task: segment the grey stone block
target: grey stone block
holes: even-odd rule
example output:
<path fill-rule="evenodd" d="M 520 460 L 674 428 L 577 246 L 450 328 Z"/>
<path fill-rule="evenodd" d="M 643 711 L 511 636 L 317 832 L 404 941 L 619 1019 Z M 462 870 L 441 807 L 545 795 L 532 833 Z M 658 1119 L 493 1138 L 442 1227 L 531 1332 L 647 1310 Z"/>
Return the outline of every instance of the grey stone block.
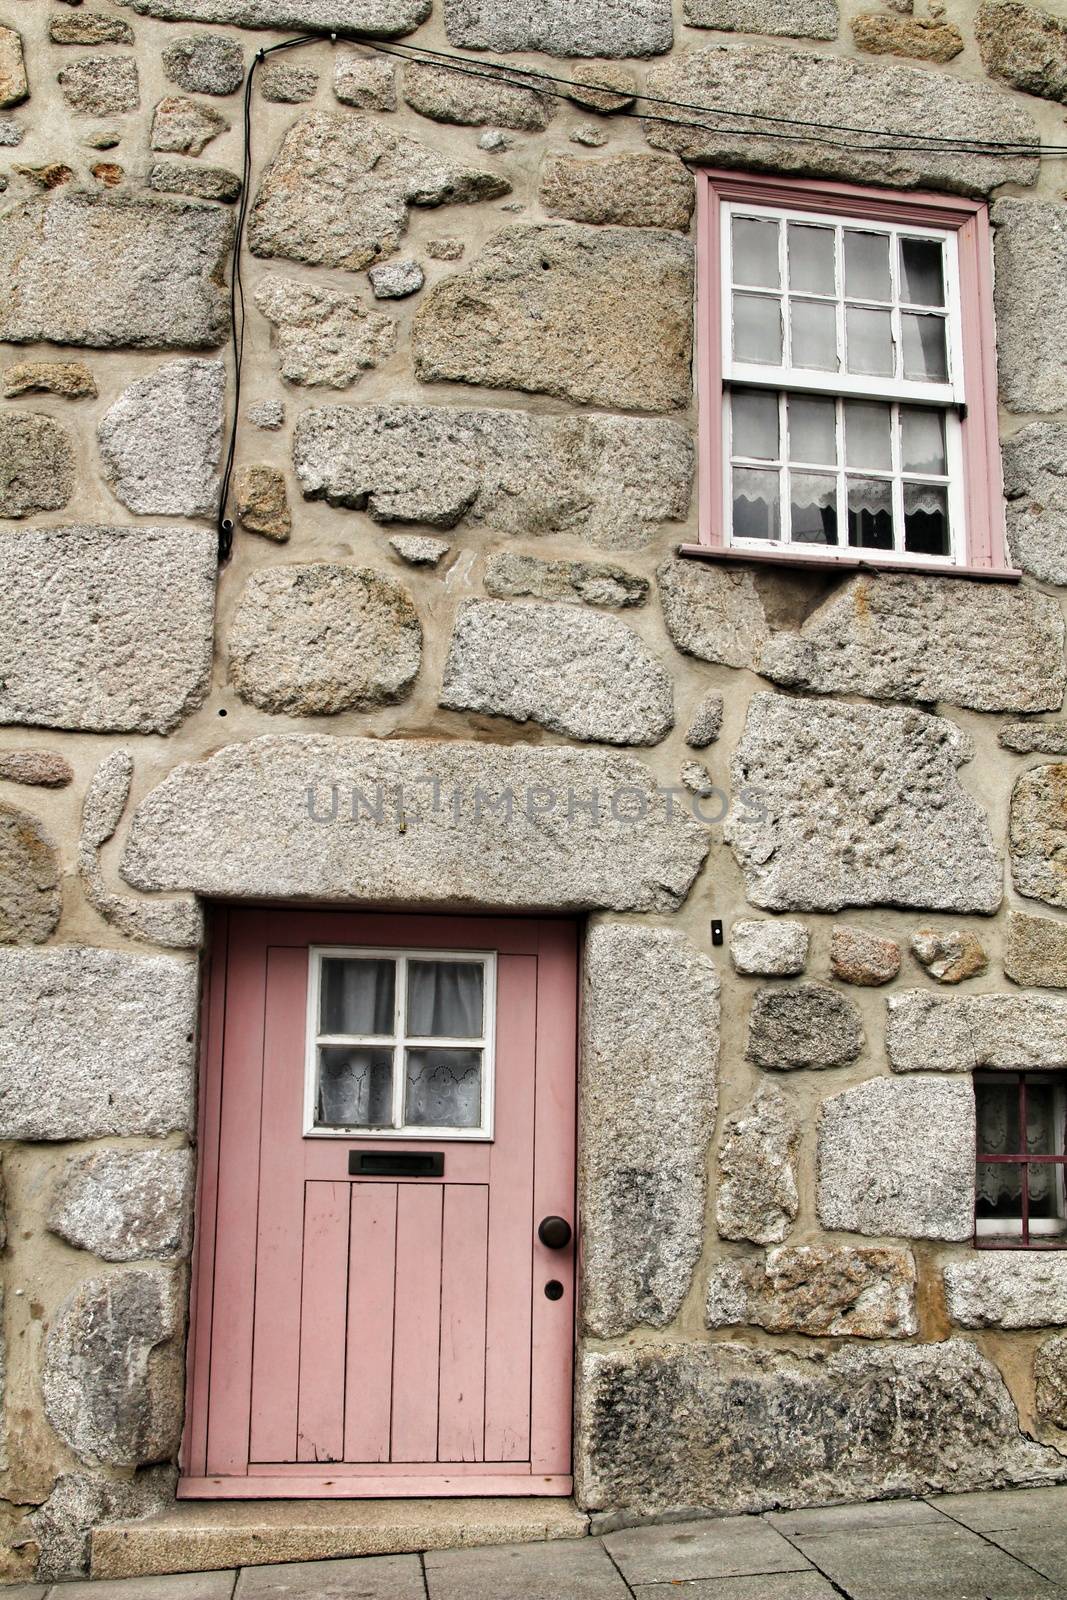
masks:
<path fill-rule="evenodd" d="M 215 95 L 230 95 L 244 83 L 245 67 L 243 52 L 235 41 L 224 36 L 201 33 L 177 38 L 162 51 L 162 63 L 165 76 L 187 93 L 203 93 Z"/>
<path fill-rule="evenodd" d="M 900 946 L 893 940 L 880 937 L 860 928 L 842 925 L 832 927 L 830 953 L 832 974 L 840 981 L 863 987 L 877 987 L 892 981 L 899 973 L 901 962 Z"/>
<path fill-rule="evenodd" d="M 547 155 L 541 169 L 538 194 L 547 213 L 583 223 L 612 224 L 687 230 L 695 203 L 694 179 L 682 162 L 673 156 L 627 153 L 596 160 L 566 155 Z"/>
<path fill-rule="evenodd" d="M 57 80 L 64 99 L 75 112 L 94 116 L 129 113 L 140 108 L 138 65 L 132 56 L 107 55 L 95 57 L 81 57 L 59 71 Z"/>
<path fill-rule="evenodd" d="M 407 60 L 403 66 L 402 90 L 405 103 L 419 114 L 435 121 L 470 126 L 488 126 L 529 132 L 542 131 L 548 126 L 558 102 L 530 85 L 531 79 L 518 74 L 505 76 L 498 71 L 479 72 L 477 62 L 471 62 L 461 72 L 443 65 Z"/>
<path fill-rule="evenodd" d="M 372 290 L 377 299 L 401 299 L 416 293 L 423 287 L 425 280 L 423 269 L 417 261 L 409 258 L 404 260 L 389 262 L 370 268 L 368 275 Z"/>
<path fill-rule="evenodd" d="M 999 731 L 998 741 L 1002 747 L 1020 754 L 1032 754 L 1067 755 L 1067 721 L 1035 721 L 1008 724 Z"/>
<path fill-rule="evenodd" d="M 72 437 L 66 428 L 45 414 L 10 411 L 0 416 L 0 517 L 21 518 L 34 512 L 60 509 L 70 501 L 75 481 L 75 462 Z"/>
<path fill-rule="evenodd" d="M 400 559 L 413 566 L 436 567 L 451 548 L 448 541 L 429 536 L 409 535 L 395 535 L 388 541 L 391 548 Z"/>
<path fill-rule="evenodd" d="M 751 573 L 685 559 L 670 559 L 659 568 L 657 574 L 665 625 L 676 648 L 701 660 L 733 667 L 753 667 L 770 633 Z"/>
<path fill-rule="evenodd" d="M 1048 10 L 1011 0 L 1006 3 L 983 3 L 977 13 L 975 33 L 984 66 L 989 74 L 1017 90 L 1059 102 L 1067 101 L 1067 24 Z"/>
<path fill-rule="evenodd" d="M 1018 566 L 1042 582 L 1067 585 L 1067 428 L 1057 422 L 1034 422 L 1002 443 L 1005 494 L 1007 498 L 1007 533 L 1011 557 Z"/>
<path fill-rule="evenodd" d="M 497 51 L 538 51 L 562 57 L 644 57 L 670 50 L 673 40 L 671 0 L 599 0 L 595 8 L 577 7 L 565 0 L 528 0 L 521 8 L 504 0 L 444 0 L 444 22 L 450 43 L 464 48 Z"/>
<path fill-rule="evenodd" d="M 918 1330 L 915 1304 L 916 1270 L 911 1252 L 899 1248 L 812 1246 L 774 1248 L 761 1260 L 747 1258 L 726 1260 L 715 1265 L 710 1276 L 706 1304 L 706 1320 L 709 1328 L 754 1325 L 773 1333 L 796 1333 L 818 1337 L 900 1338 L 913 1336 Z"/>
<path fill-rule="evenodd" d="M 198 156 L 210 141 L 231 126 L 228 120 L 215 108 L 182 96 L 169 96 L 157 104 L 154 111 L 151 132 L 151 149 L 156 151 L 185 153 Z"/>
<path fill-rule="evenodd" d="M 995 229 L 995 301 L 999 384 L 1002 403 L 1016 413 L 1051 412 L 1067 406 L 1067 349 L 1058 334 L 1067 316 L 1067 222 L 1059 202 L 1017 198 L 998 199 L 991 213 Z"/>
<path fill-rule="evenodd" d="M 1058 987 L 1067 989 L 1067 923 L 1047 918 L 1012 912 L 1008 918 L 1008 929 L 1004 960 L 1004 971 L 1011 980 L 1026 987 Z"/>
<path fill-rule="evenodd" d="M 770 1080 L 762 1080 L 752 1100 L 725 1123 L 718 1151 L 719 1179 L 716 1194 L 716 1225 L 721 1238 L 761 1244 L 779 1244 L 787 1235 L 798 1211 L 797 1167 L 801 1132 L 800 1122 L 781 1091 Z"/>
<path fill-rule="evenodd" d="M 222 361 L 187 359 L 171 362 L 127 387 L 101 418 L 97 431 L 104 476 L 123 505 L 135 513 L 211 517 L 217 512 L 219 485 L 218 472 L 225 407 L 226 371 Z"/>
<path fill-rule="evenodd" d="M 319 74 L 314 68 L 298 66 L 283 62 L 276 62 L 268 65 L 257 77 L 259 93 L 268 102 L 292 104 L 305 103 L 314 98 L 318 88 Z"/>
<path fill-rule="evenodd" d="M 685 22 L 690 26 L 737 32 L 787 36 L 795 38 L 836 39 L 840 27 L 837 0 L 783 0 L 685 0 L 683 13 Z"/>
<path fill-rule="evenodd" d="M 826 1533 L 859 1533 L 893 1527 L 940 1524 L 943 1514 L 924 1499 L 896 1499 L 858 1504 L 767 1513 L 765 1520 L 786 1535 L 808 1538 Z"/>
<path fill-rule="evenodd" d="M 149 1149 L 136 1151 L 105 1150 L 70 1159 L 48 1209 L 48 1228 L 75 1248 L 91 1252 L 107 1261 L 128 1261 L 186 1256 L 190 1237 L 193 1169 L 191 1150 Z"/>
<path fill-rule="evenodd" d="M 750 1014 L 746 1056 L 758 1065 L 783 1070 L 801 1068 L 830 1068 L 848 1064 L 857 1059 L 865 1046 L 861 1017 L 849 1000 L 824 984 L 806 983 L 787 987 L 762 988 L 757 991 Z"/>
<path fill-rule="evenodd" d="M 366 308 L 358 298 L 326 287 L 274 276 L 264 280 L 255 292 L 255 305 L 274 327 L 282 378 L 301 385 L 324 385 L 343 389 L 394 354 L 398 333 L 393 319 Z M 303 417 L 298 424 L 298 436 L 305 425 Z"/>
<path fill-rule="evenodd" d="M 139 526 L 30 528 L 0 536 L 0 722 L 92 731 L 169 732 L 204 697 L 210 677 L 217 554 L 214 530 Z"/>
<path fill-rule="evenodd" d="M 428 1600 L 562 1600 L 628 1600 L 629 1591 L 599 1541 L 570 1539 L 553 1543 L 542 1541 L 524 1545 L 500 1546 L 477 1550 L 428 1551 L 424 1559 Z"/>
<path fill-rule="evenodd" d="M 325 1562 L 292 1562 L 275 1565 L 245 1567 L 238 1576 L 232 1600 L 425 1600 L 426 1592 L 418 1555 L 386 1555 Z"/>
<path fill-rule="evenodd" d="M 622 609 L 643 605 L 648 596 L 649 585 L 647 580 L 613 565 L 605 563 L 541 560 L 535 557 L 512 552 L 498 552 L 489 558 L 482 578 L 486 592 L 496 598 L 530 597 L 553 601 L 569 601 L 611 609 Z"/>
<path fill-rule="evenodd" d="M 1067 907 L 1067 883 L 1062 864 L 1065 798 L 1067 794 L 1067 762 L 1032 767 L 1017 779 L 1012 793 L 1010 811 L 1010 861 L 1014 886 L 1019 893 L 1057 907 Z"/>
<path fill-rule="evenodd" d="M 746 1517 L 687 1522 L 624 1530 L 608 1535 L 603 1542 L 629 1584 L 653 1583 L 675 1586 L 697 1580 L 755 1573 L 795 1572 L 808 1569 L 808 1563 L 783 1536 L 758 1517 Z"/>
<path fill-rule="evenodd" d="M 134 44 L 135 36 L 129 24 L 120 18 L 92 12 L 76 12 L 72 14 L 53 13 L 49 20 L 49 37 L 52 43 L 74 45 L 93 45 L 105 43 Z"/>
<path fill-rule="evenodd" d="M 139 13 L 164 19 L 228 24 L 256 28 L 336 29 L 386 38 L 395 37 L 412 31 L 430 15 L 432 0 L 118 0 Z"/>
<path fill-rule="evenodd" d="M 157 192 L 186 195 L 194 198 L 232 204 L 240 198 L 242 181 L 237 175 L 223 168 L 199 166 L 178 162 L 156 162 L 149 169 L 146 180 L 149 188 Z"/>
<path fill-rule="evenodd" d="M 679 932 L 603 923 L 590 929 L 586 945 L 583 1018 L 583 1105 L 580 1134 L 579 1179 L 583 1264 L 581 1318 L 586 1331 L 599 1337 L 617 1336 L 641 1324 L 664 1326 L 673 1321 L 687 1293 L 701 1249 L 706 1187 L 706 1155 L 716 1110 L 719 1031 L 719 982 L 713 963 Z"/>
<path fill-rule="evenodd" d="M 1067 1324 L 1067 1255 L 1058 1251 L 985 1251 L 968 1260 L 947 1263 L 944 1270 L 945 1292 L 949 1315 L 957 1325 L 970 1328 L 992 1327 L 1009 1329 L 1036 1328 Z"/>
<path fill-rule="evenodd" d="M 686 743 L 692 748 L 703 749 L 717 740 L 721 732 L 724 708 L 723 695 L 718 691 L 708 691 L 693 711 L 685 736 Z"/>
<path fill-rule="evenodd" d="M 6 1022 L 0 1046 L 0 1137 L 32 1141 L 82 1139 L 190 1131 L 193 1119 L 197 981 L 196 967 L 160 957 L 133 956 L 122 952 L 67 946 L 35 951 L 19 949 L 0 950 L 0 997 Z"/>
<path fill-rule="evenodd" d="M 343 103 L 362 109 L 393 111 L 397 110 L 397 65 L 388 59 L 349 55 L 338 57 L 335 63 L 333 77 L 333 90 L 336 98 Z"/>
<path fill-rule="evenodd" d="M 741 919 L 731 926 L 729 947 L 731 959 L 737 973 L 750 976 L 794 976 L 803 972 L 807 962 L 810 935 L 805 925 L 791 920 Z"/>
<path fill-rule="evenodd" d="M 1038 1070 L 1067 1067 L 1067 998 L 989 994 L 942 997 L 925 990 L 900 992 L 890 997 L 886 1041 L 889 1063 L 896 1072 L 930 1071 L 968 1073 L 979 1069 Z"/>
<path fill-rule="evenodd" d="M 60 921 L 61 895 L 59 859 L 53 842 L 38 819 L 29 813 L 0 801 L 0 944 L 44 943 Z"/>
<path fill-rule="evenodd" d="M 1034 1362 L 1035 1402 L 1038 1414 L 1058 1427 L 1067 1429 L 1067 1335 L 1059 1335 L 1042 1343 L 1036 1353 Z"/>

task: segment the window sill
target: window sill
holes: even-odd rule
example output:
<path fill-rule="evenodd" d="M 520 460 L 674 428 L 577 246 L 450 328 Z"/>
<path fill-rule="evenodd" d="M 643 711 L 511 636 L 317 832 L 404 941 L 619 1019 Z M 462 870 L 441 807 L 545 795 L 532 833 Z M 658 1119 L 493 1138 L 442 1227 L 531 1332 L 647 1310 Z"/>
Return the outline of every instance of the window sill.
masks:
<path fill-rule="evenodd" d="M 889 573 L 904 573 L 1018 584 L 1022 577 L 1022 571 L 1013 569 L 896 561 L 882 563 L 861 557 L 841 556 L 797 555 L 781 551 L 742 550 L 734 547 L 687 543 L 676 546 L 676 554 L 682 558 L 727 562 L 743 565 L 754 563 L 766 565 L 775 564 L 797 570 L 812 568 L 822 571 L 843 570 L 848 572 Z"/>
<path fill-rule="evenodd" d="M 1067 1238 L 1060 1236 L 1031 1237 L 1028 1243 L 1024 1243 L 1019 1237 L 1000 1236 L 975 1237 L 973 1242 L 975 1250 L 1060 1251 L 1067 1249 Z"/>

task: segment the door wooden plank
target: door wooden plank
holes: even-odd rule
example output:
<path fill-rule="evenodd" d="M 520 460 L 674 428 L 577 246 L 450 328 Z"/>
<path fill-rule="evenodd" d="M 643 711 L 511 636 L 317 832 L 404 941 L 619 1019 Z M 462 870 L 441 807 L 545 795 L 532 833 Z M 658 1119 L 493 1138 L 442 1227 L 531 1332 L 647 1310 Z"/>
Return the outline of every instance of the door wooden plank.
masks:
<path fill-rule="evenodd" d="M 488 1193 L 487 1187 L 452 1185 L 444 1189 L 442 1243 L 441 1337 L 438 1458 L 441 1462 L 478 1462 L 484 1458 L 486 1302 L 487 1289 Z"/>
<path fill-rule="evenodd" d="M 298 1417 L 298 1460 L 310 1462 L 332 1462 L 342 1459 L 344 1444 L 343 1398 L 345 1390 L 346 1333 L 348 1286 L 350 1187 L 347 1183 L 315 1183 L 307 1184 L 305 1205 L 303 1267 L 301 1295 L 301 1336 Z"/>
<path fill-rule="evenodd" d="M 344 1411 L 344 1458 L 346 1462 L 373 1463 L 389 1462 L 393 1372 L 394 1293 L 396 1258 L 397 1184 L 357 1182 L 351 1186 L 351 1209 L 346 1380 Z"/>
<path fill-rule="evenodd" d="M 440 1347 L 442 1188 L 437 1186 L 422 1188 L 412 1182 L 398 1185 L 391 1460 L 398 1462 L 430 1463 L 436 1460 L 438 1424 L 438 1386 Z"/>

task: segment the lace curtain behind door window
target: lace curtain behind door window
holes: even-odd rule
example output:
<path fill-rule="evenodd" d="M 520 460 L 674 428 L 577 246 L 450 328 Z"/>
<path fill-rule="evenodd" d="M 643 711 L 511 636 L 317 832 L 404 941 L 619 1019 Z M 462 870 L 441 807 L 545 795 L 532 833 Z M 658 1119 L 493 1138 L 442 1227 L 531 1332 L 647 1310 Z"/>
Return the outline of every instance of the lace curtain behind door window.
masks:
<path fill-rule="evenodd" d="M 1051 1092 L 1035 1088 L 1027 1097 L 1025 1150 L 1020 1145 L 1018 1084 L 1013 1082 L 1002 1084 L 982 1084 L 977 1103 L 978 1150 L 990 1154 L 1046 1154 L 1054 1151 L 1053 1098 Z M 1001 1214 L 1022 1212 L 1022 1167 L 1011 1163 L 980 1163 L 977 1172 L 978 1195 L 991 1209 Z M 1028 1185 L 1031 1204 L 1042 1209 L 1051 1205 L 1055 1193 L 1056 1171 L 1051 1164 L 1031 1163 L 1028 1172 Z"/>

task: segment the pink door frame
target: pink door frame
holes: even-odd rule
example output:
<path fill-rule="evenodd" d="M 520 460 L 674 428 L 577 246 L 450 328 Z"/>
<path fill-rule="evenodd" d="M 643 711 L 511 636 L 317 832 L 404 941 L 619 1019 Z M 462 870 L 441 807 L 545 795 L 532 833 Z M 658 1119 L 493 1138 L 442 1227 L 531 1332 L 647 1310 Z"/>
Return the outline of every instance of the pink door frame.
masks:
<path fill-rule="evenodd" d="M 304 1498 L 483 1495 L 570 1494 L 576 1249 L 549 1250 L 537 1239 L 537 1220 L 554 1213 L 575 1221 L 577 1016 L 577 928 L 565 921 L 360 912 L 221 908 L 215 916 L 202 1008 L 199 1163 L 187 1365 L 187 1403 L 179 1498 Z M 270 1097 L 284 1079 L 265 1070 L 270 1030 L 288 1032 L 287 1061 L 298 1039 L 301 1088 L 307 947 L 316 944 L 495 950 L 498 954 L 498 1047 L 503 1044 L 502 1072 L 522 1093 L 504 1111 L 492 1144 L 447 1144 L 446 1167 L 454 1182 L 349 1182 L 338 1162 L 352 1149 L 383 1147 L 372 1140 L 304 1140 L 290 1113 L 283 1128 Z M 331 1213 L 357 1207 L 361 1226 L 445 1230 L 450 1215 L 456 1251 L 483 1225 L 489 1254 L 483 1392 L 499 1402 L 482 1425 L 460 1401 L 482 1377 L 483 1355 L 464 1344 L 465 1296 L 437 1280 L 421 1284 L 432 1305 L 454 1308 L 439 1377 L 455 1398 L 440 1437 L 446 1461 L 407 1466 L 419 1453 L 418 1405 L 409 1409 L 410 1443 L 400 1460 L 301 1461 L 315 1449 L 273 1450 L 261 1442 L 270 1433 L 270 1405 L 296 1405 L 291 1374 L 263 1383 L 273 1345 L 284 1354 L 301 1292 L 292 1282 L 292 1244 L 277 1247 L 278 1186 L 304 1197 L 317 1213 L 304 1223 L 326 1254 L 321 1271 L 330 1270 Z M 338 1329 L 325 1319 L 323 1363 L 341 1386 L 333 1413 L 315 1363 L 300 1399 L 310 1436 L 338 1429 L 354 1326 Z M 526 1145 L 527 1175 L 487 1227 L 482 1213 L 506 1166 L 512 1188 Z M 374 1457 L 364 1435 L 346 1431 L 341 1455 Z M 419 1373 L 415 1342 L 405 1357 L 405 1324 L 399 1319 L 395 1359 Z M 483 1426 L 483 1463 L 455 1437 Z M 291 1181 L 270 1142 L 288 1139 Z M 273 1175 L 261 1218 L 261 1169 L 265 1158 Z M 563 1298 L 549 1301 L 543 1287 L 552 1278 L 563 1284 Z M 444 1274 L 461 1271 L 451 1249 L 442 1259 Z M 303 1280 L 313 1294 L 323 1278 L 314 1271 Z M 361 1233 L 351 1229 L 351 1250 L 359 1250 Z M 423 1302 L 408 1288 L 414 1316 Z M 526 1289 L 516 1294 L 515 1261 Z M 259 1395 L 253 1394 L 259 1340 Z"/>

